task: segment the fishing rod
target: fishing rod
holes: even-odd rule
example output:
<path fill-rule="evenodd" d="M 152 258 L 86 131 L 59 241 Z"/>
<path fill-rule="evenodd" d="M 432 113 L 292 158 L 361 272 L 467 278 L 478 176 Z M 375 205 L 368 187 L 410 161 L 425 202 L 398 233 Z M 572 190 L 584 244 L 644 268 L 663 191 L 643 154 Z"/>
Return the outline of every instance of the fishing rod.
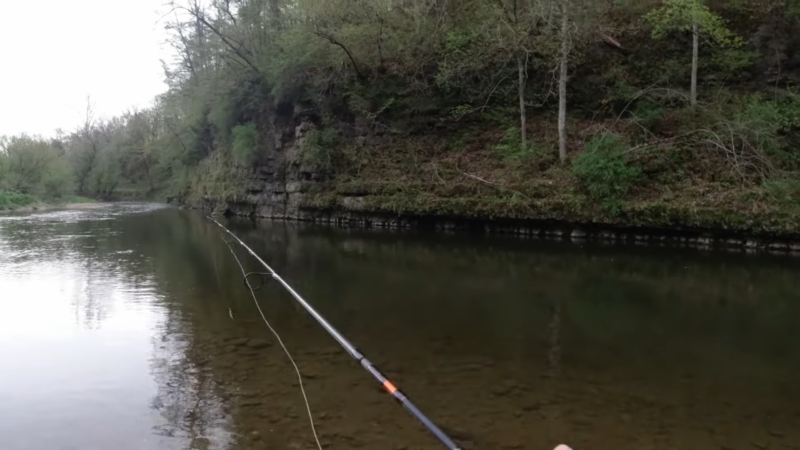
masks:
<path fill-rule="evenodd" d="M 229 235 L 263 266 L 267 269 L 269 275 L 286 289 L 303 308 L 365 369 L 381 384 L 387 392 L 391 395 L 432 434 L 446 447 L 450 450 L 461 450 L 451 438 L 444 432 L 417 407 L 360 352 L 305 300 L 264 261 L 257 254 L 232 232 L 212 217 L 206 217 Z"/>

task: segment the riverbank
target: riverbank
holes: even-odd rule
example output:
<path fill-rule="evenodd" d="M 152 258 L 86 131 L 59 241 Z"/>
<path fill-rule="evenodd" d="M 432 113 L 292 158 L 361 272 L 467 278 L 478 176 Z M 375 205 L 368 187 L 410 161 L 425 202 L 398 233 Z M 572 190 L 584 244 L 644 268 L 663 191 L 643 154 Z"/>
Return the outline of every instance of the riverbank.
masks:
<path fill-rule="evenodd" d="M 518 235 L 524 237 L 584 240 L 617 241 L 753 251 L 800 252 L 800 204 L 794 183 L 732 183 L 724 177 L 726 166 L 717 156 L 695 150 L 670 150 L 643 152 L 632 157 L 626 164 L 641 168 L 642 175 L 612 196 L 599 197 L 573 163 L 538 163 L 536 155 L 509 160 L 498 154 L 486 140 L 469 141 L 464 147 L 454 148 L 447 146 L 454 138 L 448 135 L 376 140 L 375 147 L 359 150 L 374 155 L 392 155 L 371 158 L 371 164 L 359 168 L 357 174 L 347 169 L 327 172 L 304 163 L 303 151 L 307 144 L 302 134 L 282 151 L 271 153 L 268 161 L 251 168 L 226 168 L 224 158 L 210 158 L 210 167 L 193 179 L 185 196 L 173 198 L 173 202 L 204 210 L 239 216 L 294 220 L 369 228 L 420 228 L 444 231 Z M 401 150 L 408 147 L 435 149 L 413 154 Z M 332 153 L 349 151 L 345 146 L 330 148 Z M 610 189 L 620 184 L 614 179 L 604 182 Z"/>
<path fill-rule="evenodd" d="M 20 208 L 27 207 L 36 203 L 37 203 L 37 199 L 30 195 L 0 190 L 0 211 L 13 210 Z"/>
<path fill-rule="evenodd" d="M 791 226 L 793 214 L 779 210 L 750 215 L 734 210 L 719 208 L 670 209 L 669 205 L 641 204 L 629 206 L 628 223 L 619 218 L 583 215 L 565 205 L 561 208 L 543 208 L 537 203 L 525 204 L 525 208 L 535 214 L 523 215 L 480 215 L 481 208 L 470 209 L 479 213 L 458 213 L 458 209 L 446 208 L 473 206 L 482 202 L 495 207 L 503 200 L 465 198 L 455 199 L 425 197 L 407 202 L 403 209 L 382 208 L 380 201 L 395 205 L 398 198 L 295 193 L 280 203 L 294 205 L 288 210 L 240 200 L 188 202 L 186 206 L 212 213 L 243 217 L 306 222 L 349 228 L 394 230 L 422 230 L 446 233 L 464 233 L 484 235 L 510 235 L 525 239 L 568 240 L 578 244 L 587 242 L 624 243 L 653 246 L 724 250 L 749 253 L 760 252 L 800 255 L 800 234 Z M 416 202 L 425 202 L 426 208 L 414 209 Z M 654 217 L 664 222 L 648 220 Z"/>
<path fill-rule="evenodd" d="M 37 212 L 61 209 L 74 210 L 89 210 L 106 208 L 112 205 L 111 203 L 103 202 L 97 202 L 93 203 L 75 203 L 53 204 L 42 204 L 30 205 L 11 210 L 0 211 L 0 214 L 5 213 L 18 213 Z"/>

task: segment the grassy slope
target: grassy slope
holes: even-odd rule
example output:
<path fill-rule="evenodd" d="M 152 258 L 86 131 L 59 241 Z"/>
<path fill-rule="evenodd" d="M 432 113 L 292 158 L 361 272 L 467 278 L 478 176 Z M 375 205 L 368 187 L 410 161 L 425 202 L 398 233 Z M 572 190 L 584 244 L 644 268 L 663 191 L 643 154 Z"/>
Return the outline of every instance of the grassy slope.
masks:
<path fill-rule="evenodd" d="M 639 150 L 626 152 L 627 163 L 640 169 L 642 176 L 610 207 L 606 200 L 591 195 L 584 182 L 575 175 L 570 162 L 564 165 L 557 162 L 557 134 L 554 98 L 527 110 L 530 151 L 517 152 L 504 142 L 507 131 L 518 124 L 514 92 L 495 95 L 486 111 L 454 119 L 451 112 L 459 99 L 432 88 L 420 95 L 398 69 L 386 76 L 375 75 L 363 86 L 354 84 L 336 95 L 329 93 L 312 108 L 327 137 L 310 146 L 299 143 L 304 159 L 317 160 L 315 175 L 324 173 L 327 182 L 305 182 L 303 207 L 307 209 L 486 219 L 539 219 L 591 224 L 729 230 L 741 233 L 800 234 L 800 154 L 795 154 L 800 140 L 800 100 L 781 105 L 778 115 L 750 97 L 755 93 L 766 99 L 786 97 L 763 79 L 762 62 L 753 48 L 731 49 L 704 47 L 701 60 L 700 110 L 688 109 L 682 90 L 688 82 L 690 40 L 685 35 L 655 42 L 637 17 L 620 18 L 619 40 L 625 43 L 626 51 L 611 50 L 601 45 L 588 45 L 570 76 L 568 126 L 570 161 L 574 161 L 596 136 L 610 132 L 624 137 L 628 146 Z M 768 184 L 752 173 L 742 181 L 724 155 L 692 133 L 703 127 L 711 129 L 725 120 L 746 130 L 757 124 L 762 128 L 744 138 L 760 142 L 767 133 L 775 136 L 768 156 L 775 170 Z M 195 198 L 246 201 L 247 178 L 203 167 L 188 195 Z M 726 12 L 738 35 L 746 37 L 760 33 L 760 22 L 731 10 Z M 552 80 L 550 71 L 529 74 L 527 98 L 539 98 Z M 372 114 L 365 118 L 361 104 L 349 105 L 350 97 L 368 99 Z M 788 122 L 779 128 L 762 126 L 778 121 Z"/>
<path fill-rule="evenodd" d="M 569 163 L 562 165 L 555 161 L 556 147 L 545 135 L 533 135 L 532 139 L 541 143 L 541 150 L 522 155 L 507 155 L 498 150 L 497 142 L 502 141 L 503 129 L 484 126 L 476 130 L 455 130 L 444 135 L 397 137 L 370 148 L 344 145 L 341 150 L 348 166 L 357 169 L 335 174 L 330 182 L 319 184 L 309 184 L 304 187 L 307 194 L 304 206 L 313 209 L 345 209 L 343 197 L 361 197 L 362 212 L 486 219 L 528 219 L 559 220 L 576 223 L 667 228 L 703 228 L 747 233 L 792 234 L 800 233 L 797 202 L 792 199 L 778 198 L 773 191 L 761 186 L 731 182 L 726 169 L 715 156 L 698 150 L 663 149 L 631 153 L 628 160 L 642 169 L 644 175 L 613 208 L 592 197 L 572 171 Z M 581 151 L 579 142 L 570 152 L 572 158 Z"/>

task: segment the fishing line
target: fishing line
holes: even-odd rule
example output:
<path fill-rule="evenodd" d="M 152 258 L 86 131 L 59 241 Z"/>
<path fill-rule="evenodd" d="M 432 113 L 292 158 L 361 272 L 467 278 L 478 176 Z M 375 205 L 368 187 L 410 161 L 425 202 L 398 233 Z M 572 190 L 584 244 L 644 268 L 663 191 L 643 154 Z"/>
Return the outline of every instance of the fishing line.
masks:
<path fill-rule="evenodd" d="M 269 266 L 265 261 L 232 232 L 210 216 L 206 218 L 219 227 L 239 244 L 268 271 L 269 275 L 289 292 L 299 305 L 303 307 L 357 362 L 377 380 L 392 397 L 396 400 L 430 432 L 435 437 L 446 447 L 450 450 L 460 450 L 457 444 L 441 429 L 419 409 L 415 404 L 386 377 L 351 343 L 340 333 L 322 316 L 298 293 Z M 311 417 L 310 408 L 306 399 L 310 419 Z M 247 275 L 239 262 L 243 275 Z M 261 313 L 268 326 L 270 326 L 263 314 Z M 255 294 L 251 288 L 251 293 L 255 299 Z M 314 430 L 313 419 L 312 420 L 312 430 Z M 234 252 L 234 257 L 239 261 Z M 317 439 L 317 445 L 321 448 Z M 232 254 L 233 250 L 229 244 Z M 301 380 L 301 390 L 303 385 Z M 299 370 L 297 371 L 300 378 Z"/>
<path fill-rule="evenodd" d="M 251 275 L 271 275 L 271 274 L 251 272 L 246 272 L 238 257 L 229 242 L 223 238 L 223 242 L 227 245 L 243 274 L 245 285 L 249 290 L 260 315 L 263 320 L 274 336 L 293 366 L 298 378 L 300 388 L 307 411 L 312 433 L 314 437 L 318 450 L 322 449 L 316 430 L 309 402 L 304 387 L 302 376 L 296 363 L 279 335 L 269 322 L 259 304 L 255 294 L 255 291 L 261 288 L 264 284 L 264 277 L 256 290 L 251 285 L 248 277 Z"/>
<path fill-rule="evenodd" d="M 244 275 L 243 280 L 244 284 L 255 291 L 258 291 L 265 283 L 265 277 L 270 276 L 271 278 L 271 274 L 262 272 L 249 272 Z M 260 275 L 260 283 L 257 287 L 253 288 L 249 281 L 249 277 L 253 275 Z M 230 249 L 229 242 L 228 244 Z"/>

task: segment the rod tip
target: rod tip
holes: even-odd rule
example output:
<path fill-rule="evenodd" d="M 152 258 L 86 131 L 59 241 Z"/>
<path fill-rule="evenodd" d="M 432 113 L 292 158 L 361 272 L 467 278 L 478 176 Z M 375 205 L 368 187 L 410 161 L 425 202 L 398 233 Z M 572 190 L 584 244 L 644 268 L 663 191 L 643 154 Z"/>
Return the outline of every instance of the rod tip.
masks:
<path fill-rule="evenodd" d="M 558 444 L 560 445 L 556 446 L 554 450 L 572 450 L 571 447 L 568 446 L 564 444 Z"/>

